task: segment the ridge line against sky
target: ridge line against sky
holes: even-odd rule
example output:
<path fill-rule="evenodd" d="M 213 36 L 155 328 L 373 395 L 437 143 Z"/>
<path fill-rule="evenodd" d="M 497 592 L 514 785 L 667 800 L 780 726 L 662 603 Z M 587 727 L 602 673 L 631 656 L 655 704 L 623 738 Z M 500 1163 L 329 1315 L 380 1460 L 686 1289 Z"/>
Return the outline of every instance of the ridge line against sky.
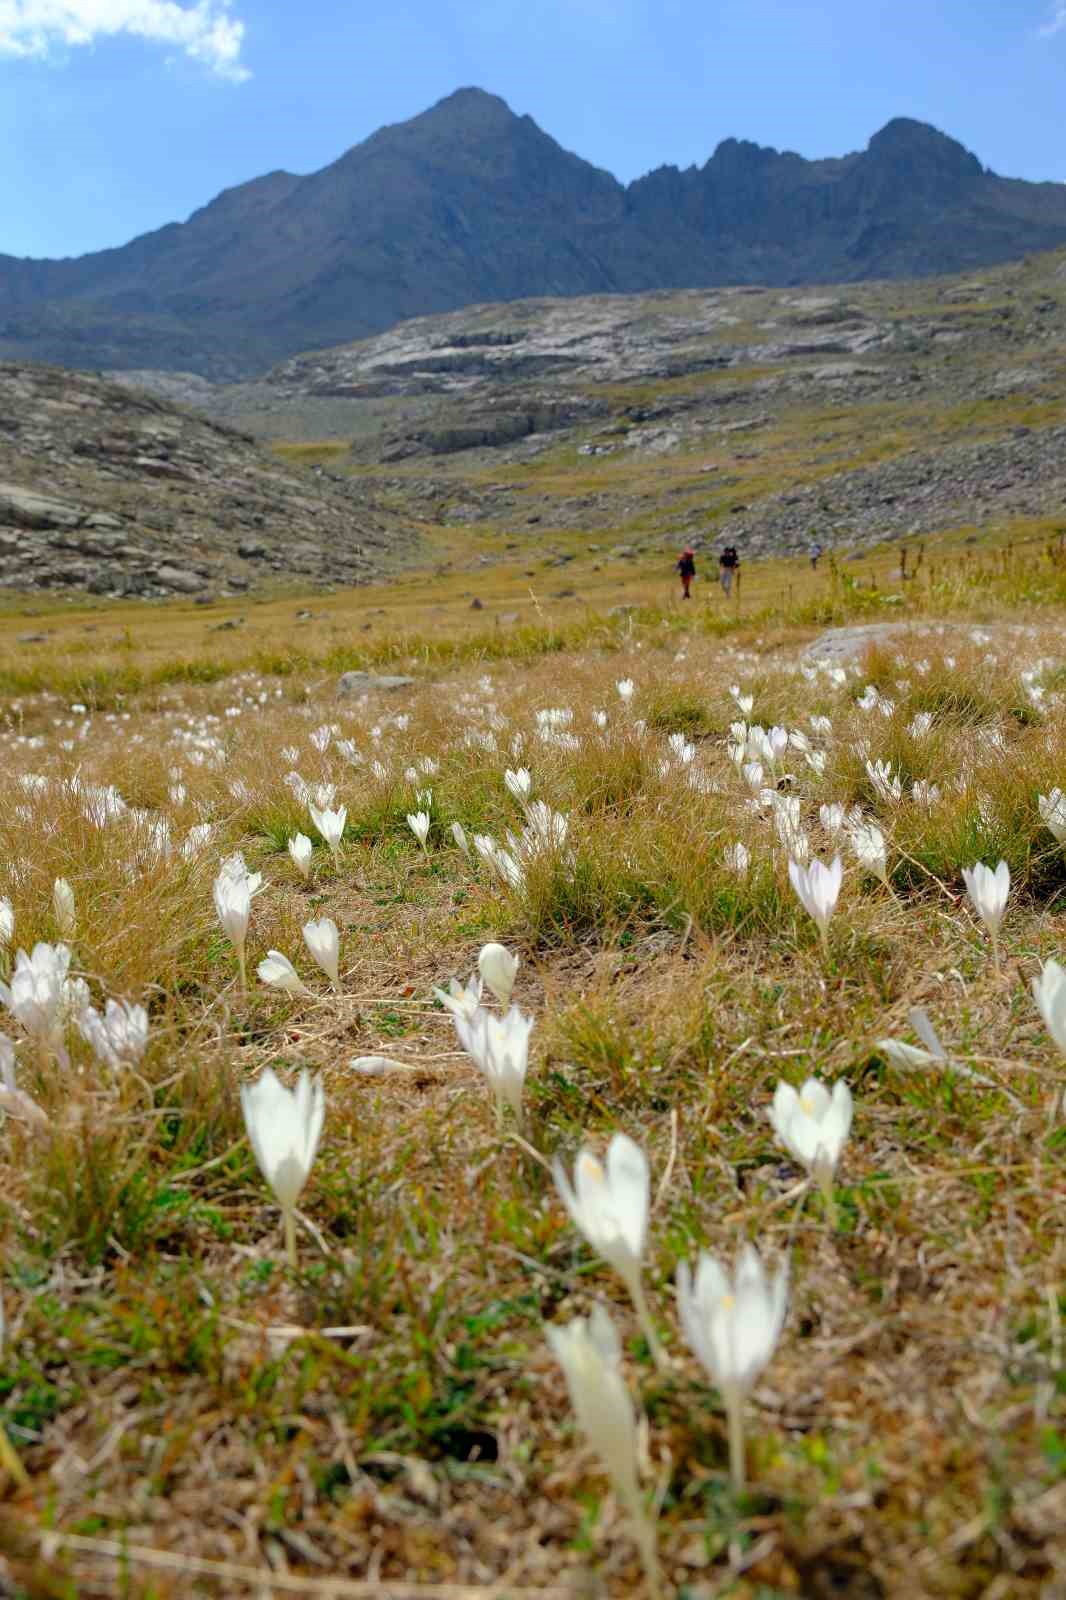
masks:
<path fill-rule="evenodd" d="M 1066 0 L 863 0 L 748 0 L 744 8 L 712 0 L 393 0 L 387 12 L 339 0 L 114 0 L 0 0 L 0 254 L 61 257 L 109 247 L 191 214 L 221 191 L 273 170 L 318 171 L 383 125 L 405 121 L 462 85 L 477 84 L 526 113 L 565 148 L 627 182 L 660 165 L 702 165 L 722 138 L 734 136 L 819 158 L 864 148 L 872 133 L 897 114 L 933 123 L 1002 175 L 1056 181 L 1066 179 L 1061 107 L 1066 101 Z"/>

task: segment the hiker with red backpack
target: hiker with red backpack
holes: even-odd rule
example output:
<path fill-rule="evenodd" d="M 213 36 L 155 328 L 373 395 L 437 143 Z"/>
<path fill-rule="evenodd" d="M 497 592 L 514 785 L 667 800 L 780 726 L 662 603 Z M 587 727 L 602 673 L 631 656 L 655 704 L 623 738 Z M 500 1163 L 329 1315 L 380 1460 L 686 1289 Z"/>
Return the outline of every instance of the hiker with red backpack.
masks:
<path fill-rule="evenodd" d="M 680 576 L 681 580 L 684 599 L 691 598 L 691 585 L 695 575 L 694 551 L 690 548 L 685 548 L 676 564 L 676 569 Z"/>

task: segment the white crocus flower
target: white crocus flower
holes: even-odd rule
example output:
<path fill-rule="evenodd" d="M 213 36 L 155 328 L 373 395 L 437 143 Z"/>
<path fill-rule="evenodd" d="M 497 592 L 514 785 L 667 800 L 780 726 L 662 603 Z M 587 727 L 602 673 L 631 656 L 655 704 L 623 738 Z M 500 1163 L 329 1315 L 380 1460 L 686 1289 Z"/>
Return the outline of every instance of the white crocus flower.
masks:
<path fill-rule="evenodd" d="M 862 868 L 873 873 L 888 887 L 887 850 L 884 836 L 879 827 L 871 822 L 858 821 L 848 825 L 848 837 L 853 853 Z"/>
<path fill-rule="evenodd" d="M 926 1014 L 915 1007 L 910 1014 L 912 1023 L 930 1048 L 923 1048 L 890 1038 L 877 1039 L 876 1045 L 895 1065 L 907 1069 L 945 1064 L 947 1059 L 946 1054 Z M 928 1029 L 928 1034 L 920 1032 L 916 1020 L 920 1014 Z"/>
<path fill-rule="evenodd" d="M 236 951 L 239 967 L 242 991 L 246 989 L 247 983 L 245 949 L 251 909 L 252 893 L 249 886 L 250 880 L 248 876 L 239 877 L 228 873 L 223 869 L 216 878 L 213 887 L 213 896 L 217 915 L 224 931 Z"/>
<path fill-rule="evenodd" d="M 829 867 L 817 858 L 805 867 L 791 859 L 789 863 L 789 878 L 796 893 L 804 907 L 817 925 L 823 946 L 828 951 L 828 926 L 838 900 L 842 881 L 843 869 L 840 857 L 836 856 Z"/>
<path fill-rule="evenodd" d="M 660 1368 L 666 1361 L 650 1313 L 642 1283 L 642 1263 L 647 1234 L 650 1199 L 650 1177 L 647 1159 L 641 1147 L 623 1133 L 616 1133 L 610 1141 L 604 1165 L 587 1149 L 578 1154 L 571 1184 L 561 1160 L 557 1158 L 552 1168 L 556 1186 L 572 1221 L 596 1253 L 616 1271 L 629 1292 L 651 1352 Z"/>
<path fill-rule="evenodd" d="M 302 877 L 306 878 L 310 876 L 313 848 L 312 842 L 308 836 L 299 831 L 288 839 L 288 851 L 293 862 Z"/>
<path fill-rule="evenodd" d="M 269 1066 L 254 1083 L 242 1085 L 240 1093 L 246 1127 L 256 1160 L 283 1213 L 286 1251 L 290 1266 L 296 1266 L 295 1233 L 295 1206 L 310 1174 L 323 1128 L 326 1097 L 319 1079 L 312 1080 L 305 1069 L 293 1091 L 283 1085 Z"/>
<path fill-rule="evenodd" d="M 478 959 L 478 967 L 481 978 L 504 1009 L 510 1004 L 511 996 L 520 962 L 518 957 L 512 954 L 499 943 L 489 943 L 481 948 Z"/>
<path fill-rule="evenodd" d="M 738 685 L 732 685 L 729 692 L 737 706 L 745 717 L 749 716 L 753 710 L 754 698 L 750 693 L 742 693 Z"/>
<path fill-rule="evenodd" d="M 938 785 L 924 780 L 917 779 L 912 784 L 912 797 L 916 804 L 923 805 L 930 809 L 939 801 L 941 792 Z"/>
<path fill-rule="evenodd" d="M 741 877 L 745 877 L 749 871 L 750 863 L 750 851 L 742 842 L 736 841 L 726 847 L 723 853 L 723 863 L 727 869 Z"/>
<path fill-rule="evenodd" d="M 37 1045 L 43 1057 L 53 1053 L 65 1064 L 67 1058 L 63 1040 L 67 1019 L 72 1010 L 81 1009 L 79 992 L 68 977 L 71 955 L 69 948 L 61 943 L 55 946 L 39 941 L 30 954 L 20 949 L 16 955 L 15 968 L 9 984 L 0 982 L 0 1000 Z"/>
<path fill-rule="evenodd" d="M 845 819 L 844 807 L 838 803 L 820 805 L 819 811 L 819 820 L 823 828 L 831 837 L 835 838 L 843 828 Z"/>
<path fill-rule="evenodd" d="M 339 932 L 336 924 L 330 917 L 321 917 L 318 921 L 313 920 L 304 925 L 302 931 L 307 948 L 314 960 L 330 980 L 334 988 L 339 992 Z"/>
<path fill-rule="evenodd" d="M 69 881 L 62 877 L 57 877 L 54 883 L 53 894 L 53 910 L 57 929 L 61 938 L 68 939 L 73 936 L 76 928 L 76 909 L 74 893 Z"/>
<path fill-rule="evenodd" d="M 482 979 L 478 975 L 472 976 L 465 988 L 454 978 L 450 979 L 448 991 L 434 986 L 433 994 L 453 1017 L 462 1017 L 467 1021 L 473 1021 L 481 1007 L 482 989 Z"/>
<path fill-rule="evenodd" d="M 513 797 L 523 804 L 529 800 L 532 788 L 532 780 L 530 771 L 522 766 L 516 770 L 506 769 L 504 775 L 505 786 Z"/>
<path fill-rule="evenodd" d="M 48 1127 L 48 1117 L 42 1108 L 17 1086 L 15 1075 L 16 1053 L 12 1042 L 4 1035 L 0 1035 L 0 1113 L 14 1116 L 25 1122 L 41 1127 Z M 2 1316 L 2 1305 L 0 1305 L 0 1352 L 2 1352 L 3 1325 Z M 2 1464 L 2 1441 L 0 1441 L 0 1464 Z"/>
<path fill-rule="evenodd" d="M 460 823 L 456 821 L 451 824 L 451 830 L 452 836 L 457 846 L 469 862 L 472 858 L 470 848 L 465 831 Z"/>
<path fill-rule="evenodd" d="M 976 863 L 971 869 L 963 869 L 962 875 L 970 899 L 975 909 L 989 931 L 993 948 L 994 964 L 998 972 L 999 964 L 998 937 L 1010 889 L 1010 872 L 1007 862 L 1001 859 L 994 871 L 981 863 Z"/>
<path fill-rule="evenodd" d="M 853 1105 L 850 1089 L 843 1079 L 835 1083 L 831 1094 L 819 1080 L 810 1077 L 799 1093 L 789 1084 L 779 1081 L 769 1113 L 771 1123 L 778 1138 L 790 1155 L 805 1168 L 821 1189 L 829 1212 L 831 1225 L 835 1226 L 835 1203 L 833 1195 L 833 1178 L 851 1126 Z"/>
<path fill-rule="evenodd" d="M 1032 989 L 1034 999 L 1050 1035 L 1060 1050 L 1066 1054 L 1066 971 L 1056 960 L 1052 959 L 1043 964 L 1039 979 L 1033 980 Z"/>
<path fill-rule="evenodd" d="M 616 688 L 619 695 L 622 700 L 627 703 L 632 700 L 635 690 L 635 684 L 633 680 L 629 679 L 624 679 L 616 682 Z"/>
<path fill-rule="evenodd" d="M 639 1485 L 639 1430 L 633 1405 L 621 1371 L 622 1344 L 607 1312 L 598 1304 L 589 1318 L 575 1318 L 567 1325 L 548 1325 L 544 1332 L 564 1374 L 571 1403 L 580 1427 L 602 1463 L 619 1502 L 632 1521 L 652 1595 L 660 1594 L 654 1528 L 645 1511 Z"/>
<path fill-rule="evenodd" d="M 1038 809 L 1042 820 L 1059 843 L 1066 843 L 1066 795 L 1057 787 L 1053 787 L 1048 796 L 1038 795 Z"/>
<path fill-rule="evenodd" d="M 281 951 L 269 950 L 266 957 L 259 962 L 257 970 L 260 980 L 269 986 L 276 987 L 292 995 L 306 994 L 310 992 L 289 959 Z"/>
<path fill-rule="evenodd" d="M 406 820 L 412 832 L 415 836 L 423 851 L 427 851 L 427 842 L 431 821 L 429 814 L 423 811 L 412 814 L 407 814 Z"/>
<path fill-rule="evenodd" d="M 523 1124 L 522 1099 L 528 1064 L 528 1043 L 534 1020 L 513 1006 L 501 1018 L 480 1007 L 469 1017 L 464 1009 L 452 1008 L 454 1024 L 461 1046 L 482 1073 L 495 1099 L 498 1126 L 502 1129 L 505 1106 L 510 1106 L 520 1130 Z"/>
<path fill-rule="evenodd" d="M 6 898 L 0 898 L 0 948 L 9 945 L 14 936 L 15 928 L 14 910 L 11 901 Z"/>
<path fill-rule="evenodd" d="M 336 810 L 325 808 L 320 809 L 312 800 L 309 804 L 309 813 L 312 821 L 329 848 L 336 864 L 339 858 L 339 852 L 347 819 L 347 807 L 342 807 Z"/>
<path fill-rule="evenodd" d="M 743 1409 L 746 1398 L 773 1355 L 783 1325 L 787 1302 L 787 1266 L 783 1263 L 770 1280 L 758 1254 L 750 1244 L 741 1251 L 732 1279 L 711 1254 L 701 1252 L 694 1281 L 687 1260 L 679 1263 L 677 1275 L 678 1308 L 686 1340 L 722 1396 L 728 1417 L 731 1473 L 738 1494 L 744 1487 Z"/>
<path fill-rule="evenodd" d="M 75 1018 L 78 1029 L 99 1060 L 114 1069 L 124 1065 L 138 1065 L 147 1047 L 149 1028 L 148 1014 L 144 1006 L 108 999 L 102 1016 L 90 1005 L 83 1008 Z"/>
<path fill-rule="evenodd" d="M 902 796 L 902 784 L 898 775 L 893 774 L 890 764 L 883 760 L 874 761 L 867 759 L 865 763 L 865 769 L 875 793 L 882 799 L 892 802 L 898 802 Z"/>

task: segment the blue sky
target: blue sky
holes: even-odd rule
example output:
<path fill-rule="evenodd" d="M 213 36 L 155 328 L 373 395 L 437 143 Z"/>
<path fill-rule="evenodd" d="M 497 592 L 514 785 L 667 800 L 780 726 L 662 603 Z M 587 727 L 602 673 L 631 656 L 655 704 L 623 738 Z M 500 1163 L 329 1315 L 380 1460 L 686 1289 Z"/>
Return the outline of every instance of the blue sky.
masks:
<path fill-rule="evenodd" d="M 303 174 L 326 164 L 385 123 L 406 119 L 462 85 L 493 90 L 571 149 L 626 181 L 662 163 L 703 163 L 721 138 L 735 134 L 818 157 L 858 149 L 893 115 L 908 115 L 940 125 L 1003 175 L 1066 181 L 1066 0 L 731 0 L 316 0 L 0 0 L 0 253 L 56 257 L 114 245 L 171 220 L 181 220 L 224 188 L 279 167 Z"/>

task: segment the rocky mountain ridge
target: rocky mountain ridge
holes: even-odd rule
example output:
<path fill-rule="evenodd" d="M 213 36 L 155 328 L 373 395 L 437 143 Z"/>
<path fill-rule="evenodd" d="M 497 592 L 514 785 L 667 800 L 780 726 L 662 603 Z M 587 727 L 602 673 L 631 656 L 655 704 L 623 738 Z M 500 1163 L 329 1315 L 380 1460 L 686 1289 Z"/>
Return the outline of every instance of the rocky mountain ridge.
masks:
<path fill-rule="evenodd" d="M 1066 243 L 1066 186 L 1007 180 L 985 170 L 975 156 L 934 128 L 902 117 L 892 120 L 857 154 L 815 161 L 732 138 L 722 142 L 702 168 L 661 167 L 627 187 L 558 145 L 527 116 L 517 116 L 499 98 L 473 89 L 458 91 L 418 117 L 380 130 L 322 171 L 303 177 L 278 171 L 226 191 L 191 217 L 113 250 L 65 261 L 29 261 L 0 255 L 0 358 L 45 360 L 79 367 L 163 369 L 228 380 L 260 373 L 283 357 L 381 331 L 406 318 L 482 302 L 748 283 L 850 282 L 967 270 Z"/>

